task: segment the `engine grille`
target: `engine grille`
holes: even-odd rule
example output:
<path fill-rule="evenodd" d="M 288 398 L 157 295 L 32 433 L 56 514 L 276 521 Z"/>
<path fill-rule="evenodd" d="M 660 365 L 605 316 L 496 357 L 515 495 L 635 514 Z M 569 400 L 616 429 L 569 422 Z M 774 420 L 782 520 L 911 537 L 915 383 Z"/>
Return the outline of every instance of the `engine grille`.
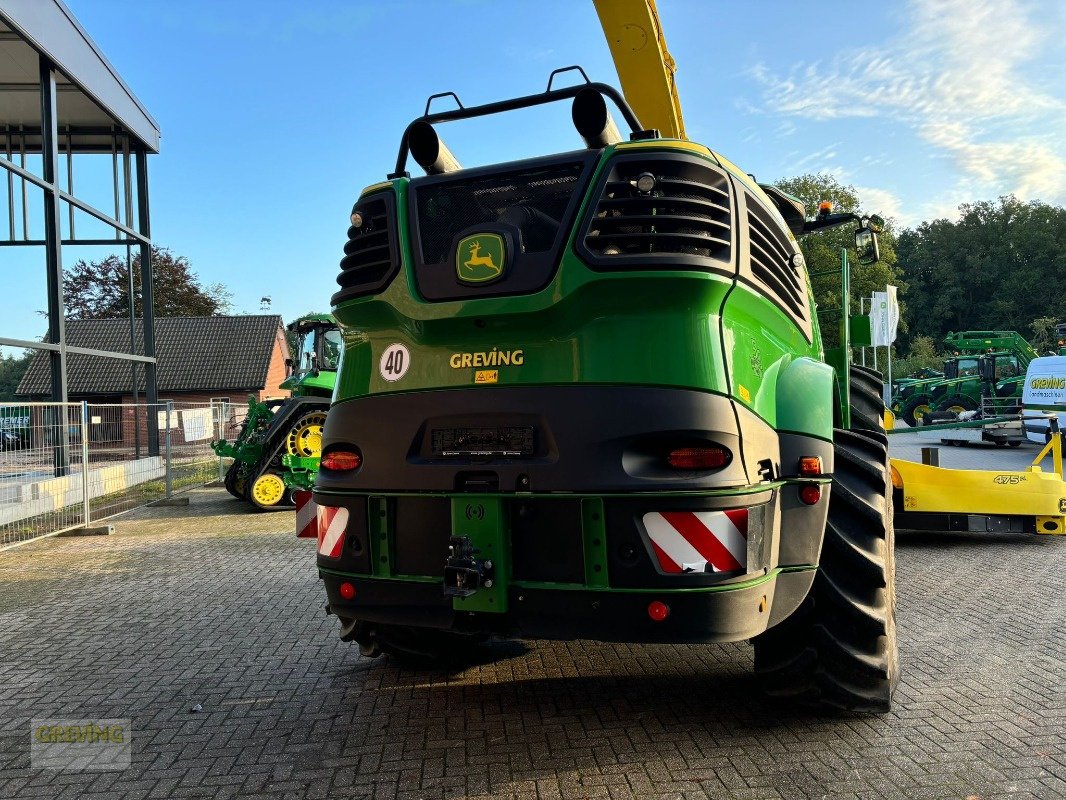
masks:
<path fill-rule="evenodd" d="M 729 262 L 731 246 L 731 210 L 728 180 L 725 174 L 698 160 L 675 156 L 659 157 L 621 158 L 614 162 L 608 175 L 584 240 L 585 247 L 596 265 L 614 268 L 633 261 L 674 262 L 678 256 Z M 647 172 L 655 177 L 654 188 L 649 192 L 641 192 L 636 185 L 637 178 Z"/>
<path fill-rule="evenodd" d="M 341 272 L 337 279 L 341 288 L 332 299 L 333 303 L 378 292 L 392 279 L 399 267 L 399 255 L 394 228 L 394 200 L 391 192 L 375 194 L 359 201 L 353 209 L 363 215 L 364 221 L 361 227 L 352 226 L 348 230 L 348 239 L 344 247 L 345 257 L 340 261 Z"/>
<path fill-rule="evenodd" d="M 796 250 L 780 231 L 780 226 L 773 221 L 769 213 L 752 197 L 747 198 L 750 259 L 751 275 L 774 300 L 806 329 L 809 324 L 809 305 L 805 282 L 799 268 L 792 263 L 792 255 Z"/>
<path fill-rule="evenodd" d="M 508 223 L 519 231 L 521 253 L 540 253 L 553 250 L 563 228 L 568 209 L 585 167 L 584 161 L 557 164 L 539 165 L 507 172 L 490 173 L 475 177 L 464 171 L 454 178 L 422 179 L 413 187 L 416 197 L 416 210 L 421 249 L 422 263 L 429 265 L 441 264 L 449 260 L 454 240 L 458 234 L 479 225 Z"/>

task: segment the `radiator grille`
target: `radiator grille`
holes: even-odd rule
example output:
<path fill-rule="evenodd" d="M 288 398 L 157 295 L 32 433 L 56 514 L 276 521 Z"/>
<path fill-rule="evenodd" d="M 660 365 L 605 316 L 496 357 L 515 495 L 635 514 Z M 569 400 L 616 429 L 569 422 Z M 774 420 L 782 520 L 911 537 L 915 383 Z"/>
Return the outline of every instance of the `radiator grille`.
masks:
<path fill-rule="evenodd" d="M 751 275 L 790 315 L 804 322 L 809 319 L 809 307 L 806 286 L 799 268 L 793 264 L 792 258 L 795 248 L 784 236 L 779 227 L 753 197 L 748 197 L 748 221 Z"/>
<path fill-rule="evenodd" d="M 679 255 L 728 262 L 731 248 L 730 198 L 727 177 L 708 165 L 694 160 L 660 157 L 617 160 L 612 166 L 584 240 L 587 250 L 604 266 L 614 261 L 619 265 L 632 260 L 668 260 Z M 654 176 L 654 187 L 646 193 L 637 188 L 637 179 L 646 173 Z"/>
<path fill-rule="evenodd" d="M 375 194 L 358 202 L 353 210 L 363 215 L 363 224 L 359 227 L 353 226 L 348 229 L 348 239 L 344 247 L 345 255 L 340 262 L 341 272 L 336 280 L 342 289 L 334 295 L 333 303 L 379 292 L 391 280 L 399 266 L 399 257 L 394 228 L 394 210 L 393 194 Z"/>

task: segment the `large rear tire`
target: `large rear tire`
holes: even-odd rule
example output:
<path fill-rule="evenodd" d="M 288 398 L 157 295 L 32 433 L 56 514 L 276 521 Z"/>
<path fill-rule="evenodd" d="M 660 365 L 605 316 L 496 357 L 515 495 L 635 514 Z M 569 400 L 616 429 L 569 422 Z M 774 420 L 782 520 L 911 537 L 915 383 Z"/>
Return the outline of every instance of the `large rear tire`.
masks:
<path fill-rule="evenodd" d="M 895 622 L 895 591 L 894 534 L 886 436 L 875 432 L 836 430 L 834 436 L 835 464 L 826 532 L 815 580 L 809 595 L 794 614 L 755 639 L 755 669 L 769 695 L 794 699 L 806 705 L 860 711 L 887 712 L 900 675 Z"/>
<path fill-rule="evenodd" d="M 851 364 L 849 370 L 850 387 L 851 427 L 857 429 L 884 431 L 883 381 L 881 372 L 856 364 Z"/>
<path fill-rule="evenodd" d="M 916 395 L 908 400 L 902 407 L 900 416 L 909 426 L 914 427 L 923 424 L 924 418 L 933 410 L 930 404 L 930 397 L 925 393 Z"/>
<path fill-rule="evenodd" d="M 936 412 L 951 412 L 957 415 L 966 411 L 973 411 L 979 409 L 979 404 L 970 397 L 966 395 L 956 394 L 947 397 L 939 402 L 936 407 Z"/>

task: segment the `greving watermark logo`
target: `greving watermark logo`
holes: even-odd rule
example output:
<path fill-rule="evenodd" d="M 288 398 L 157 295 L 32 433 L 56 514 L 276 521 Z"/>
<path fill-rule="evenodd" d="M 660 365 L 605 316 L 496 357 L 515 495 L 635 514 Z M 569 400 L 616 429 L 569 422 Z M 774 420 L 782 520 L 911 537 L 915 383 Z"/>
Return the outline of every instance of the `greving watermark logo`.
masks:
<path fill-rule="evenodd" d="M 30 736 L 31 768 L 38 769 L 101 771 L 120 770 L 128 768 L 131 763 L 131 725 L 129 719 L 59 719 L 37 718 L 31 721 Z"/>

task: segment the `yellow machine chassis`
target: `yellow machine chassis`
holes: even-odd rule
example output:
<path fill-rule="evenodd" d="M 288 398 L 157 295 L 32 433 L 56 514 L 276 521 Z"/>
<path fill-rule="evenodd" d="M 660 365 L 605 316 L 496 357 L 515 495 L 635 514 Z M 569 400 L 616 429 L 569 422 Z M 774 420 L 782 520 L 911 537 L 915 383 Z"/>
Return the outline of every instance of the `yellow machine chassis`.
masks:
<path fill-rule="evenodd" d="M 893 485 L 903 493 L 902 516 L 909 512 L 989 516 L 1034 517 L 1036 534 L 1066 535 L 1066 484 L 1064 480 L 1062 435 L 1055 435 L 1040 452 L 1026 471 L 959 470 L 936 467 L 898 459 L 891 459 Z M 1054 470 L 1046 473 L 1039 465 L 1050 452 L 1053 458 Z"/>

